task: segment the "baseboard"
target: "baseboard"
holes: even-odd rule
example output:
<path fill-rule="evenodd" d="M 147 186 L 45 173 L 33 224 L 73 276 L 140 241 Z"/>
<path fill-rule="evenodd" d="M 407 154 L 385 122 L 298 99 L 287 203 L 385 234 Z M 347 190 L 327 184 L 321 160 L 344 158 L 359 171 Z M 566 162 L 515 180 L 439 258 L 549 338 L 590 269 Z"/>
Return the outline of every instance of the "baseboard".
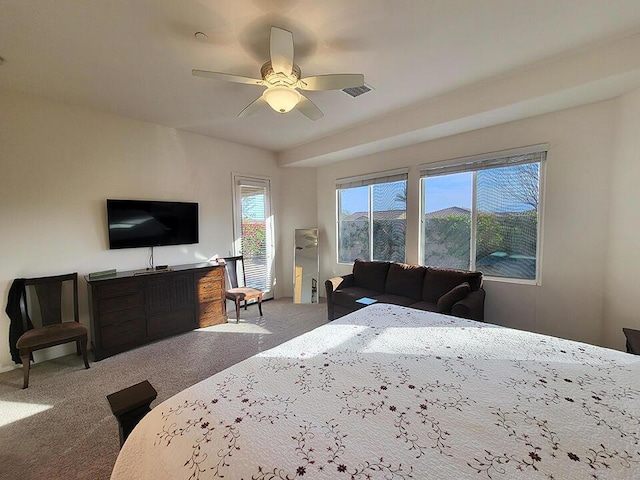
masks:
<path fill-rule="evenodd" d="M 0 373 L 3 373 L 11 371 L 22 367 L 21 365 L 15 364 L 2 364 L 4 365 L 0 365 Z"/>

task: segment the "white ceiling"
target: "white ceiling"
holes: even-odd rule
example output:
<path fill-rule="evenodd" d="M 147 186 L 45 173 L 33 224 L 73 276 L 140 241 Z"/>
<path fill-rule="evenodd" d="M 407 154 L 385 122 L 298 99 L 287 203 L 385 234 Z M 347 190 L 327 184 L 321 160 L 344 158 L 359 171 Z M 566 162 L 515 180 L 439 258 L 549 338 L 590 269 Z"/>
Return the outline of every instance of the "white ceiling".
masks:
<path fill-rule="evenodd" d="M 628 37 L 640 31 L 640 1 L 626 0 L 143 0 L 1 0 L 0 5 L 0 87 L 25 92 L 274 151 L 283 155 L 320 142 L 329 142 L 347 130 L 378 122 L 470 86 L 484 85 L 507 74 L 564 55 Z M 271 24 L 293 31 L 296 61 L 305 76 L 330 73 L 363 73 L 374 91 L 355 99 L 337 91 L 307 93 L 326 115 L 315 123 L 297 112 L 281 115 L 266 108 L 252 117 L 239 119 L 236 114 L 260 94 L 263 88 L 192 77 L 193 68 L 259 77 L 259 68 L 268 58 L 268 39 Z M 205 43 L 193 37 L 200 30 L 210 37 Z"/>

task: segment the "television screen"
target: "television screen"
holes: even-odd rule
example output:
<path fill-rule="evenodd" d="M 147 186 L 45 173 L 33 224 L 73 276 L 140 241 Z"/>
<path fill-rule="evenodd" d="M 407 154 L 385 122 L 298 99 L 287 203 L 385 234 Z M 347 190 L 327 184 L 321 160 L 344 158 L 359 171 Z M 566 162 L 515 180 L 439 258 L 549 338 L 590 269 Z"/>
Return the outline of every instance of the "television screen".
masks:
<path fill-rule="evenodd" d="M 198 204 L 186 202 L 147 201 L 133 200 L 121 200 L 107 199 L 108 230 L 109 234 L 109 248 L 114 249 L 172 245 L 199 243 L 198 217 Z"/>

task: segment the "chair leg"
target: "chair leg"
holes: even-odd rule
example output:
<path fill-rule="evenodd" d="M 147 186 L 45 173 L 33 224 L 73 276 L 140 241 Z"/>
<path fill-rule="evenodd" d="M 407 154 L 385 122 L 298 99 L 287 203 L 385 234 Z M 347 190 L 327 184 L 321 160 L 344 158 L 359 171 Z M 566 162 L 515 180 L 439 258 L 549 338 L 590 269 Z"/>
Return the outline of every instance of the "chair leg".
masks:
<path fill-rule="evenodd" d="M 247 300 L 245 300 L 244 303 L 244 309 L 246 312 L 247 308 Z"/>
<path fill-rule="evenodd" d="M 262 296 L 261 294 L 258 298 L 258 304 L 259 312 L 260 316 L 263 316 L 261 302 L 262 304 Z"/>
<path fill-rule="evenodd" d="M 23 353 L 21 350 L 20 357 L 22 361 L 23 365 L 23 389 L 28 388 L 29 381 L 30 363 L 30 352 Z"/>
<path fill-rule="evenodd" d="M 82 350 L 80 340 L 78 340 L 74 343 L 76 343 L 77 356 L 83 355 L 82 354 Z"/>
<path fill-rule="evenodd" d="M 239 298 L 238 300 L 237 298 L 235 302 L 236 304 L 236 323 L 239 323 L 240 315 L 240 309 L 241 307 Z"/>
<path fill-rule="evenodd" d="M 88 362 L 87 353 L 87 340 L 88 339 L 84 338 L 78 342 L 77 343 L 79 344 L 82 354 L 84 362 L 85 368 L 85 369 L 89 369 L 90 367 Z"/>

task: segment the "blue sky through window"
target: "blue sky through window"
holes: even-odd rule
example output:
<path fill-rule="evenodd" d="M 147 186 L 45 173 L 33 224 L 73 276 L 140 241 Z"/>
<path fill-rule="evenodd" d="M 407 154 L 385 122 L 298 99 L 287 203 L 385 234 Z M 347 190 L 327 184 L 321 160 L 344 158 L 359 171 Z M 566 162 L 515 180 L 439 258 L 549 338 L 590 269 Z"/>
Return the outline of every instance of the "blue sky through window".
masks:
<path fill-rule="evenodd" d="M 347 214 L 352 214 L 356 212 L 368 212 L 368 186 L 365 187 L 349 188 L 340 191 L 341 197 L 341 212 Z"/>
<path fill-rule="evenodd" d="M 424 212 L 428 213 L 441 210 L 450 207 L 460 207 L 470 209 L 472 201 L 472 187 L 473 175 L 470 171 L 462 173 L 431 177 L 425 179 Z"/>
<path fill-rule="evenodd" d="M 242 217 L 246 219 L 261 221 L 265 219 L 265 197 L 262 191 L 257 194 L 242 195 L 241 199 Z"/>
<path fill-rule="evenodd" d="M 472 172 L 459 173 L 425 178 L 424 212 L 428 213 L 437 211 L 450 207 L 458 207 L 471 209 L 473 176 Z M 493 170 L 495 176 L 493 185 L 481 181 L 484 190 L 493 190 L 503 201 L 500 211 L 528 211 L 533 207 L 522 202 L 520 198 L 514 197 L 509 198 L 505 193 L 504 184 L 511 183 L 522 184 L 522 177 L 515 172 L 516 167 L 505 167 Z M 381 211 L 405 208 L 405 203 L 398 200 L 398 196 L 405 193 L 405 182 L 393 182 L 385 184 L 374 185 L 374 211 Z M 360 187 L 341 190 L 341 209 L 343 213 L 368 212 L 368 204 L 369 186 Z M 537 183 L 538 166 L 534 163 L 535 180 Z"/>
<path fill-rule="evenodd" d="M 403 210 L 406 208 L 405 201 L 399 199 L 406 194 L 406 181 L 399 181 L 374 185 L 373 204 L 374 211 Z M 369 190 L 369 186 L 365 186 L 341 190 L 341 212 L 351 214 L 357 212 L 368 212 Z"/>

